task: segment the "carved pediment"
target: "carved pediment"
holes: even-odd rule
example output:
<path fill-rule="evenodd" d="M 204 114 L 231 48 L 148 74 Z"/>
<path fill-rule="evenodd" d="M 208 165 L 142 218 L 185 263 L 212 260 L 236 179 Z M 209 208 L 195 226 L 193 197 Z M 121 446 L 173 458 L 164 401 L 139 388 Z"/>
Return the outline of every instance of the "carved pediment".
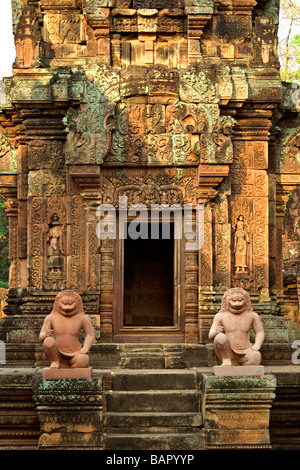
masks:
<path fill-rule="evenodd" d="M 222 116 L 220 112 L 220 93 L 229 93 L 232 88 L 229 70 L 218 71 L 221 78 L 218 89 L 207 71 L 193 67 L 180 71 L 161 66 L 149 67 L 131 67 L 118 72 L 108 68 L 105 72 L 96 70 L 90 72 L 82 83 L 81 103 L 79 107 L 70 108 L 64 121 L 67 133 L 66 162 L 73 164 L 111 164 L 115 165 L 170 166 L 186 165 L 195 166 L 201 163 L 230 163 L 232 159 L 231 131 L 234 124 L 233 118 L 229 116 Z"/>

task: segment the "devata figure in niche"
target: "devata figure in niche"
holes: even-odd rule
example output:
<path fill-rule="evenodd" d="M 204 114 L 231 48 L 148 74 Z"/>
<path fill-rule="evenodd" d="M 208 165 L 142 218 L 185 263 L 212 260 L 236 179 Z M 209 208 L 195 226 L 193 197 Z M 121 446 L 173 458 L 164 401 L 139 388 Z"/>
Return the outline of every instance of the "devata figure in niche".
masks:
<path fill-rule="evenodd" d="M 59 368 L 84 368 L 88 367 L 89 361 L 88 353 L 95 339 L 94 331 L 89 317 L 84 313 L 81 297 L 75 292 L 66 290 L 59 293 L 56 297 L 52 311 L 45 319 L 39 337 L 40 341 L 43 341 L 43 346 L 46 356 L 51 362 L 50 368 L 58 369 Z M 79 336 L 82 329 L 85 334 L 85 338 L 83 346 L 80 345 Z M 54 331 L 55 339 L 53 336 Z"/>
<path fill-rule="evenodd" d="M 264 340 L 264 330 L 259 315 L 253 311 L 249 294 L 244 289 L 236 287 L 228 290 L 223 297 L 220 311 L 216 314 L 209 333 L 209 339 L 214 341 L 214 345 L 217 356 L 222 362 L 221 366 L 244 365 L 259 365 L 261 362 L 261 356 L 260 349 Z M 251 326 L 255 333 L 255 341 L 252 345 L 249 338 L 249 333 Z"/>
<path fill-rule="evenodd" d="M 243 272 L 243 273 L 247 272 L 248 266 L 247 259 L 249 240 L 249 235 L 246 226 L 244 218 L 241 214 L 238 218 L 236 225 L 236 229 L 234 239 L 235 266 L 235 273 Z"/>
<path fill-rule="evenodd" d="M 51 216 L 51 223 L 47 235 L 47 253 L 48 257 L 47 264 L 50 275 L 61 275 L 63 270 L 64 255 L 63 244 L 63 227 L 60 223 L 58 215 L 56 213 Z"/>

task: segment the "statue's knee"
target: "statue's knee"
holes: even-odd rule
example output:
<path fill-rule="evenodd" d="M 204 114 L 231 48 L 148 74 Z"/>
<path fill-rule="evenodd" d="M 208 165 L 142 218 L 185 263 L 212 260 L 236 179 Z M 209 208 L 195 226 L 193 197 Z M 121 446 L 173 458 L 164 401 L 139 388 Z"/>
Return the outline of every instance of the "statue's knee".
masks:
<path fill-rule="evenodd" d="M 259 365 L 261 362 L 261 353 L 258 351 L 251 351 L 248 362 L 253 365 Z"/>
<path fill-rule="evenodd" d="M 48 349 L 53 348 L 54 345 L 55 347 L 56 342 L 54 338 L 52 337 L 46 337 L 43 343 L 43 345 L 44 349 Z"/>
<path fill-rule="evenodd" d="M 72 363 L 72 367 L 80 368 L 84 368 L 88 367 L 89 361 L 89 357 L 87 354 L 83 354 L 79 353 L 73 358 Z"/>
<path fill-rule="evenodd" d="M 217 336 L 216 336 L 214 341 L 216 345 L 218 345 L 222 346 L 228 343 L 228 339 L 226 335 L 227 334 L 222 333 L 218 333 Z"/>

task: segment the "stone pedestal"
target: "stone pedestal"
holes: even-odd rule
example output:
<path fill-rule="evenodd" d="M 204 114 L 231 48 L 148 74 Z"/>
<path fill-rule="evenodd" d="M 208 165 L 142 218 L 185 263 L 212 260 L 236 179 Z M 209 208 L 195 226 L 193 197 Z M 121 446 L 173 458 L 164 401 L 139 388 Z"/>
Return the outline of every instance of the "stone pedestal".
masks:
<path fill-rule="evenodd" d="M 102 377 L 82 378 L 44 378 L 40 376 L 35 379 L 33 399 L 34 397 L 40 423 L 40 436 L 38 445 L 38 449 L 43 450 L 71 450 L 75 449 L 94 450 L 101 450 L 103 446 L 102 401 Z"/>
<path fill-rule="evenodd" d="M 203 375 L 203 391 L 204 395 L 203 406 L 204 425 L 206 444 L 206 449 L 244 449 L 253 448 L 258 449 L 271 448 L 269 429 L 270 409 L 275 396 L 276 380 L 274 376 L 270 375 L 259 376 L 225 377 L 219 377 Z"/>
<path fill-rule="evenodd" d="M 251 366 L 214 366 L 213 369 L 214 375 L 217 377 L 228 377 L 235 376 L 233 377 L 250 376 L 263 376 L 264 374 L 264 366 L 260 365 L 253 365 Z"/>
<path fill-rule="evenodd" d="M 44 369 L 42 374 L 43 378 L 88 378 L 92 377 L 92 368 L 89 367 L 85 368 L 62 368 L 58 369 L 52 368 L 49 367 Z"/>

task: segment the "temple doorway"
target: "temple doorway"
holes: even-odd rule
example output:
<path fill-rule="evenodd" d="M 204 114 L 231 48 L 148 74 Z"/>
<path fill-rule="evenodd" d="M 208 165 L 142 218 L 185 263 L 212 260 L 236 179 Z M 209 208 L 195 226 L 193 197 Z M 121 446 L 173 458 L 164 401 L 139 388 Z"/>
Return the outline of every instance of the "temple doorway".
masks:
<path fill-rule="evenodd" d="M 135 239 L 126 237 L 117 243 L 117 269 L 115 274 L 114 305 L 114 341 L 144 341 L 155 342 L 161 340 L 168 341 L 169 336 L 182 335 L 182 318 L 180 304 L 183 283 L 182 281 L 183 271 L 180 267 L 180 257 L 181 245 L 180 240 L 174 240 L 174 224 L 170 223 L 169 237 L 165 237 L 161 228 L 156 238 L 150 237 L 150 225 L 140 229 L 144 234 L 148 232 L 149 236 Z M 180 341 L 179 337 L 170 339 L 170 341 Z"/>
<path fill-rule="evenodd" d="M 124 241 L 124 299 L 123 322 L 123 326 L 174 326 L 174 235 L 169 239 L 138 239 L 136 240 L 128 239 Z"/>

